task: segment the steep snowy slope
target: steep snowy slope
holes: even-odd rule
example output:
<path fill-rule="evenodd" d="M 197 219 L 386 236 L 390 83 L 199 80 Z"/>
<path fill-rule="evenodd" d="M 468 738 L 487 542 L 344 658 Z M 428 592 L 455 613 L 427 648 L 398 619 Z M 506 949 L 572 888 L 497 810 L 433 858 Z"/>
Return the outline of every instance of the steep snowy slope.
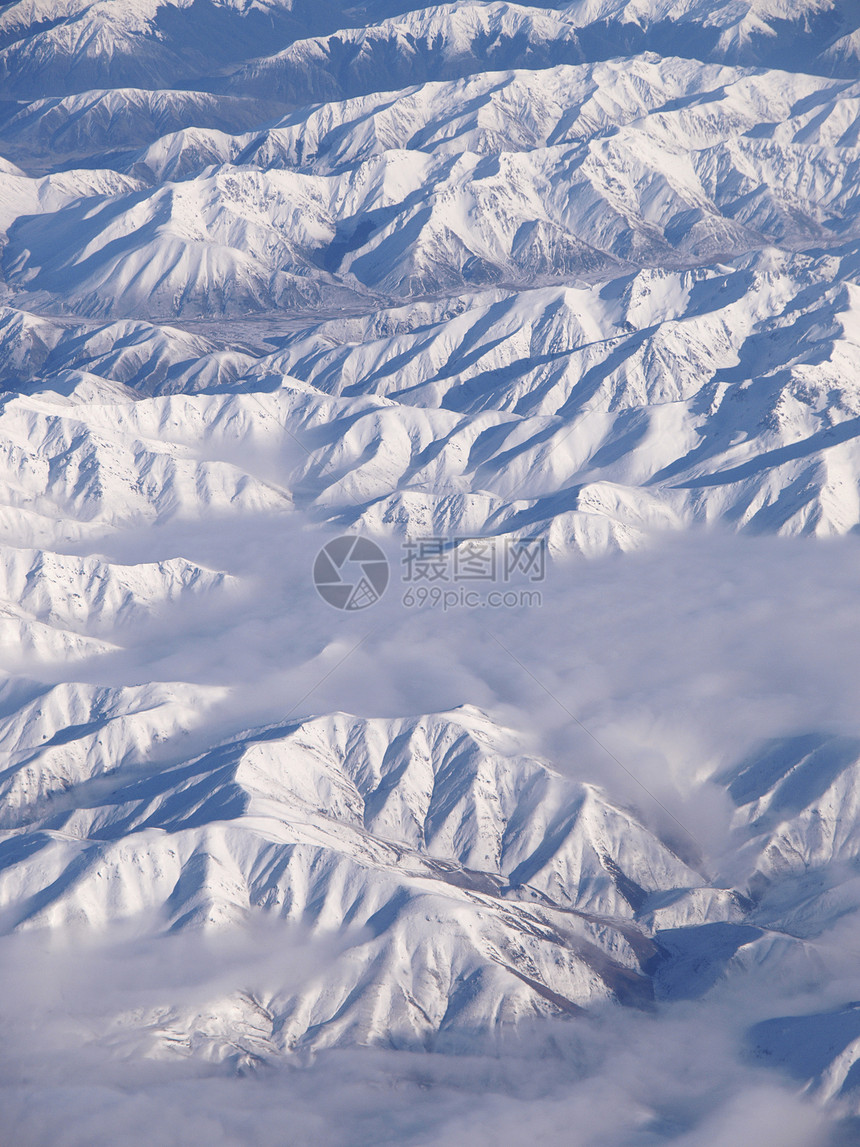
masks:
<path fill-rule="evenodd" d="M 455 4 L 433 5 L 402 13 L 364 28 L 345 28 L 327 36 L 298 41 L 284 50 L 246 63 L 220 82 L 227 91 L 273 96 L 300 104 L 404 87 L 413 83 L 523 66 L 536 69 L 652 50 L 663 55 L 747 65 L 759 65 L 855 77 L 857 16 L 854 6 L 832 0 L 751 4 L 726 0 L 719 4 L 666 2 L 580 2 L 533 9 L 507 3 L 460 0 Z"/>
<path fill-rule="evenodd" d="M 288 43 L 298 32 L 329 28 L 336 24 L 333 8 L 326 3 L 256 2 L 250 3 L 216 0 L 196 5 L 184 0 L 164 4 L 159 0 L 103 0 L 94 4 L 84 0 L 68 3 L 51 0 L 19 0 L 0 13 L 0 78 L 7 92 L 31 98 L 80 92 L 93 88 L 134 86 L 154 89 L 171 86 L 208 72 L 219 63 L 246 56 L 274 42 Z"/>
<path fill-rule="evenodd" d="M 191 126 L 229 131 L 252 128 L 272 114 L 277 106 L 262 101 L 217 97 L 198 92 L 121 88 L 89 91 L 76 95 L 5 104 L 0 131 L 5 155 L 19 159 L 30 171 L 54 167 L 63 160 L 69 165 L 87 166 L 90 159 L 97 157 L 99 165 L 115 162 L 111 157 L 141 148 L 164 136 Z"/>
<path fill-rule="evenodd" d="M 302 105 L 384 90 L 395 90 L 428 80 L 438 81 L 516 66 L 541 69 L 560 63 L 578 63 L 584 58 L 575 29 L 564 14 L 499 2 L 479 3 L 463 1 L 451 5 L 427 6 L 364 28 L 346 29 L 329 36 L 297 41 L 279 53 L 246 63 L 218 84 L 225 91 L 283 99 L 286 103 Z"/>
<path fill-rule="evenodd" d="M 719 58 L 731 62 L 760 64 L 828 74 L 841 64 L 841 75 L 856 75 L 856 57 L 845 44 L 856 32 L 860 18 L 853 0 L 718 0 L 715 4 L 705 0 L 575 0 L 563 7 L 571 22 L 591 33 L 586 42 L 606 47 L 620 36 L 627 48 L 644 47 L 702 58 Z"/>
<path fill-rule="evenodd" d="M 168 134 L 139 158 L 135 170 L 150 171 L 154 178 L 174 180 L 201 173 L 216 155 L 219 161 L 331 173 L 388 150 L 414 150 L 436 154 L 526 152 L 560 144 L 586 144 L 630 126 L 664 144 L 676 143 L 679 150 L 699 150 L 737 138 L 774 138 L 780 142 L 826 146 L 851 146 L 856 84 L 840 80 L 824 84 L 819 78 L 702 65 L 677 59 L 667 68 L 650 55 L 577 67 L 560 66 L 537 72 L 519 70 L 477 75 L 455 83 L 430 83 L 302 109 L 265 129 L 225 140 L 223 133 L 192 131 Z"/>
<path fill-rule="evenodd" d="M 88 314 L 162 315 L 268 309 L 274 304 L 303 309 L 384 296 L 390 300 L 497 284 L 512 286 L 559 278 L 607 279 L 630 265 L 700 265 L 773 242 L 796 248 L 844 245 L 855 234 L 857 157 L 851 125 L 855 89 L 839 81 L 817 97 L 833 107 L 811 119 L 807 103 L 815 87 L 809 77 L 758 76 L 679 62 L 671 72 L 644 58 L 631 69 L 613 64 L 485 77 L 456 85 L 429 85 L 404 95 L 328 106 L 266 131 L 236 137 L 195 127 L 169 135 L 123 165 L 136 176 L 164 182 L 153 190 L 71 202 L 63 209 L 12 224 L 2 262 L 8 282 L 18 288 L 62 294 L 64 305 Z M 468 108 L 466 115 L 450 116 L 451 104 Z"/>
<path fill-rule="evenodd" d="M 42 396 L 6 401 L 0 425 L 8 444 L 9 491 L 21 482 L 19 455 L 57 460 L 42 481 L 27 475 L 30 506 L 61 507 L 77 521 L 140 521 L 191 511 L 197 502 L 185 475 L 207 474 L 209 505 L 304 506 L 329 519 L 406 530 L 434 529 L 499 534 L 518 529 L 547 534 L 557 550 L 634 544 L 650 529 L 721 519 L 751 532 L 838 534 L 854 529 L 860 517 L 855 480 L 858 407 L 855 259 L 787 257 L 774 252 L 701 273 L 645 272 L 601 287 L 548 289 L 476 299 L 455 316 L 433 306 L 384 311 L 366 319 L 335 320 L 280 339 L 284 349 L 266 354 L 249 338 L 243 349 L 221 349 L 214 324 L 207 337 L 138 322 L 63 326 L 9 311 L 4 326 L 6 384 L 40 388 Z M 246 469 L 255 441 L 283 454 L 273 486 Z M 141 476 L 153 473 L 160 479 L 141 500 Z M 111 475 L 109 492 L 94 483 L 96 466 Z M 198 398 L 176 392 L 215 391 Z"/>
<path fill-rule="evenodd" d="M 687 885 L 699 878 L 642 827 L 588 786 L 566 784 L 541 763 L 511 756 L 510 737 L 474 710 L 410 721 L 361 722 L 343 715 L 254 731 L 193 761 L 154 770 L 146 765 L 146 728 L 133 715 L 142 702 L 132 696 L 98 720 L 105 699 L 93 697 L 90 720 L 34 749 L 26 745 L 28 725 L 18 721 L 23 745 L 7 747 L 13 764 L 4 795 L 8 827 L 28 826 L 18 862 L 5 870 L 3 902 L 21 906 L 7 924 L 35 926 L 107 922 L 157 907 L 168 926 L 236 921 L 257 908 L 317 929 L 347 924 L 353 939 L 334 976 L 310 988 L 306 997 L 268 1001 L 275 1043 L 286 1048 L 304 1043 L 469 1041 L 498 1021 L 548 1012 L 573 1012 L 601 998 L 645 1005 L 652 993 L 642 970 L 656 949 L 629 919 L 653 889 Z M 111 788 L 91 781 L 104 771 L 105 746 L 93 737 L 111 724 Z M 146 698 L 156 727 L 168 725 L 169 713 Z M 46 893 L 21 901 L 22 891 L 48 881 Z M 6 840 L 11 853 L 23 839 L 13 832 Z"/>

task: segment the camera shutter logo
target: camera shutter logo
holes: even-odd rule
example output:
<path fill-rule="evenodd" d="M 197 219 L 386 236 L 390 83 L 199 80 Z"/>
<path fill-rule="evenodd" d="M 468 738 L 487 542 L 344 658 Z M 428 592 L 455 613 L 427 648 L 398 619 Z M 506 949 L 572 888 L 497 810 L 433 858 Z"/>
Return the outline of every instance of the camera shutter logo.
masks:
<path fill-rule="evenodd" d="M 389 564 L 384 552 L 377 544 L 368 538 L 356 535 L 345 535 L 327 543 L 317 554 L 313 568 L 313 580 L 318 593 L 329 605 L 340 610 L 357 611 L 373 605 L 383 596 L 389 581 Z"/>

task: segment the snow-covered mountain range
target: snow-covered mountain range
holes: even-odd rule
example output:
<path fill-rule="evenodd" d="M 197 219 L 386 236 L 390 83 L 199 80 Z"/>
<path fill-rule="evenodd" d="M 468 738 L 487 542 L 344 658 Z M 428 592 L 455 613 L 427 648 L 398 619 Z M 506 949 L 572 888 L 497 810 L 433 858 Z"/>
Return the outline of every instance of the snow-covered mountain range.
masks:
<path fill-rule="evenodd" d="M 251 1070 L 351 1047 L 504 1059 L 507 1038 L 548 1032 L 540 1056 L 592 1021 L 661 1022 L 685 1007 L 745 1009 L 734 1049 L 745 1071 L 769 1073 L 854 1140 L 860 1039 L 849 954 L 860 901 L 860 728 L 837 688 L 789 678 L 806 637 L 755 593 L 767 666 L 741 680 L 734 637 L 697 661 L 684 712 L 671 712 L 656 659 L 623 689 L 620 663 L 653 646 L 646 616 L 678 568 L 700 568 L 674 548 L 715 535 L 731 556 L 676 591 L 678 629 L 733 594 L 735 570 L 767 553 L 776 586 L 803 546 L 831 554 L 835 572 L 794 597 L 799 615 L 824 603 L 849 640 L 859 625 L 851 594 L 860 511 L 860 10 L 850 0 L 582 0 L 550 6 L 474 0 L 435 5 L 249 0 L 18 0 L 0 9 L 0 923 L 5 938 L 60 937 L 234 935 L 277 920 L 324 947 L 300 981 L 276 961 L 179 999 L 164 986 L 87 1029 L 86 1040 L 131 1057 Z M 540 626 L 520 604 L 491 619 L 493 627 L 398 606 L 397 561 L 405 543 L 430 536 L 543 542 L 550 561 Z M 357 618 L 337 615 L 313 595 L 314 552 L 342 532 L 366 532 L 385 547 L 395 573 L 386 604 Z M 639 1114 L 606 1144 L 738 1142 L 697 1128 L 712 1112 L 639 1097 Z M 602 652 L 578 616 L 629 617 L 628 565 L 663 545 L 666 566 L 642 568 L 643 601 Z M 573 720 L 567 737 L 505 682 L 520 674 Z M 714 733 L 735 699 L 758 714 Z M 586 566 L 605 570 L 605 599 L 591 591 Z M 655 774 L 648 753 L 683 763 Z M 330 685 L 355 654 L 349 687 Z"/>

